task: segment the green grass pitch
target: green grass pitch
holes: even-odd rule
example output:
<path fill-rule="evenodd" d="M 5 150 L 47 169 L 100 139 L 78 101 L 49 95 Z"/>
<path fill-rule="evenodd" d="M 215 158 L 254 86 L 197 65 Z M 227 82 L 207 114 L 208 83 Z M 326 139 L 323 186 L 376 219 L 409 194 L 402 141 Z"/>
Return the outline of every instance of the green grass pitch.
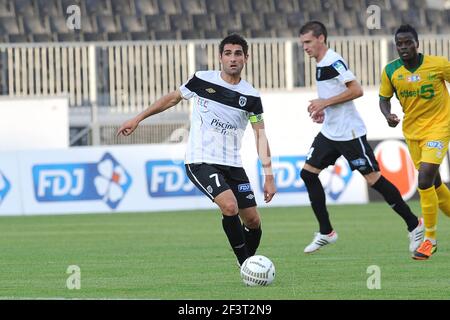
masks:
<path fill-rule="evenodd" d="M 276 280 L 269 287 L 247 287 L 242 283 L 234 256 L 223 231 L 218 210 L 191 212 L 184 212 L 71 215 L 0 218 L 0 299 L 68 298 L 87 299 L 251 299 L 450 299 L 450 279 L 448 272 L 450 261 L 450 219 L 439 213 L 438 226 L 438 251 L 429 261 L 415 261 L 410 258 L 406 228 L 402 220 L 384 203 L 374 203 L 367 205 L 330 206 L 332 221 L 339 234 L 339 241 L 311 255 L 305 255 L 302 250 L 311 240 L 317 225 L 310 207 L 268 208 L 260 209 L 263 221 L 263 237 L 258 253 L 269 257 L 276 265 Z M 66 286 L 68 265 L 78 265 L 81 271 L 81 289 L 69 290 Z M 381 269 L 381 289 L 367 289 L 367 279 L 372 275 L 366 271 L 373 264 Z M 414 212 L 420 212 L 418 202 L 410 202 Z"/>

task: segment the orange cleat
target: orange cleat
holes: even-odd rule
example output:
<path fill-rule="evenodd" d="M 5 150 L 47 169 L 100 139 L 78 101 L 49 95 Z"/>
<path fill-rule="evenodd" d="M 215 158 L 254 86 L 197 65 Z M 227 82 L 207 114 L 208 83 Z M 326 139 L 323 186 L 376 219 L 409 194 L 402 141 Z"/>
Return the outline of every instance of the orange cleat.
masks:
<path fill-rule="evenodd" d="M 433 245 L 431 241 L 429 240 L 425 240 L 414 252 L 412 258 L 416 260 L 426 260 L 430 258 L 432 254 L 434 254 L 437 250 L 437 245 Z"/>

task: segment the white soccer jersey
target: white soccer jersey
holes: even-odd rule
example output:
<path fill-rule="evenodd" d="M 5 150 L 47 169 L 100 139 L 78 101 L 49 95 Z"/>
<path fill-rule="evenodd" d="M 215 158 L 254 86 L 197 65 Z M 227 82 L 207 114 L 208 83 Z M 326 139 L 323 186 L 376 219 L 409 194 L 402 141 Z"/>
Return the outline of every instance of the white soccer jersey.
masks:
<path fill-rule="evenodd" d="M 355 107 L 353 100 L 325 108 L 325 117 L 321 132 L 328 139 L 339 141 L 347 141 L 357 138 L 366 134 L 366 128 L 364 123 Z M 328 49 L 327 53 L 321 61 L 317 63 L 316 76 L 316 80 L 319 98 L 324 99 L 339 95 L 347 89 L 345 83 L 356 79 L 352 72 L 348 68 L 346 63 L 340 55 L 331 49 Z"/>
<path fill-rule="evenodd" d="M 260 96 L 257 90 L 247 82 L 242 80 L 236 85 L 229 84 L 221 78 L 220 71 L 199 71 L 186 83 L 179 88 L 184 99 L 194 98 L 193 108 L 191 118 L 191 126 L 185 160 L 186 164 L 203 162 L 238 167 L 242 167 L 240 153 L 241 141 L 250 117 L 252 122 L 261 121 L 263 111 Z"/>

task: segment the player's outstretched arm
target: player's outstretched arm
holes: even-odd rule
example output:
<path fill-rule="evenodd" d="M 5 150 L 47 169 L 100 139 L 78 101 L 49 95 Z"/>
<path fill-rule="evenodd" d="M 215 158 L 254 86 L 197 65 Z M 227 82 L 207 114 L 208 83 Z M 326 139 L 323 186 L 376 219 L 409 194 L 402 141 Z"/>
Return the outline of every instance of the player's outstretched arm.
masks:
<path fill-rule="evenodd" d="M 263 169 L 265 177 L 264 188 L 264 201 L 267 203 L 271 201 L 276 192 L 276 188 L 275 184 L 274 179 L 271 161 L 271 153 L 267 137 L 265 133 L 265 128 L 263 120 L 256 122 L 252 123 L 252 127 L 254 131 L 256 145 L 258 156 L 262 164 Z"/>
<path fill-rule="evenodd" d="M 382 113 L 386 119 L 389 126 L 392 127 L 396 127 L 400 121 L 400 120 L 396 114 L 392 114 L 391 111 L 391 106 L 390 99 L 384 97 L 380 97 L 379 103 L 380 109 Z"/>
<path fill-rule="evenodd" d="M 162 97 L 156 101 L 145 110 L 133 118 L 126 121 L 122 125 L 117 132 L 117 136 L 121 135 L 127 136 L 133 133 L 141 121 L 142 121 L 146 118 L 164 111 L 176 105 L 182 100 L 182 96 L 180 91 L 176 90 Z"/>

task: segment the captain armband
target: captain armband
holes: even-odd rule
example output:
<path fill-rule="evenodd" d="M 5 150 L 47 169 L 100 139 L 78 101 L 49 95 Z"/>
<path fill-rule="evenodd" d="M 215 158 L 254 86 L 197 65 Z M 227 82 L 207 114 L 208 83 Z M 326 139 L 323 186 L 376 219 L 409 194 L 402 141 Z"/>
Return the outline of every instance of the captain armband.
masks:
<path fill-rule="evenodd" d="M 263 114 L 259 114 L 255 115 L 251 115 L 249 118 L 250 122 L 253 123 L 257 123 L 263 121 Z"/>

